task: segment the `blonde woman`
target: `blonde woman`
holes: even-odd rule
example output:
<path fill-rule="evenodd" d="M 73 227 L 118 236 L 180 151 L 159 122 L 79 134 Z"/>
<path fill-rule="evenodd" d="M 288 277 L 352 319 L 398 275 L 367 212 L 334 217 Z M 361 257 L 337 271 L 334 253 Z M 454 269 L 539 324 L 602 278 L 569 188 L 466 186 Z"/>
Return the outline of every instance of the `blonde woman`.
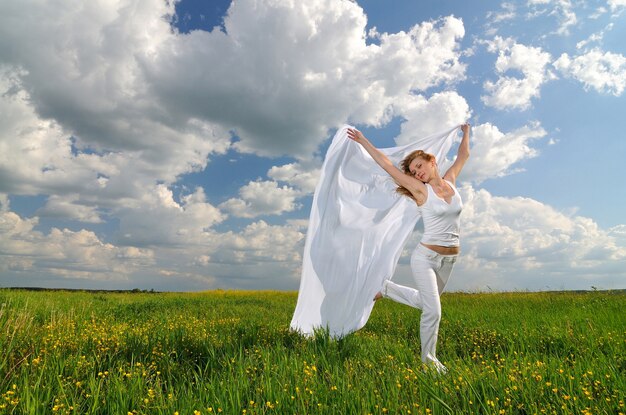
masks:
<path fill-rule="evenodd" d="M 374 301 L 384 297 L 422 310 L 420 325 L 421 359 L 426 365 L 432 366 L 439 372 L 446 372 L 446 367 L 436 358 L 436 346 L 441 313 L 440 295 L 448 280 L 460 250 L 460 214 L 463 206 L 461 198 L 455 186 L 456 180 L 469 157 L 470 124 L 463 124 L 461 128 L 463 135 L 455 160 L 451 167 L 441 176 L 434 156 L 419 150 L 412 152 L 405 157 L 399 169 L 359 131 L 355 129 L 348 129 L 348 137 L 361 145 L 371 156 L 394 180 L 398 186 L 397 192 L 415 201 L 420 210 L 424 225 L 424 232 L 421 240 L 411 256 L 411 268 L 417 289 L 396 284 L 387 279 L 384 283 L 382 291 L 375 296 Z"/>

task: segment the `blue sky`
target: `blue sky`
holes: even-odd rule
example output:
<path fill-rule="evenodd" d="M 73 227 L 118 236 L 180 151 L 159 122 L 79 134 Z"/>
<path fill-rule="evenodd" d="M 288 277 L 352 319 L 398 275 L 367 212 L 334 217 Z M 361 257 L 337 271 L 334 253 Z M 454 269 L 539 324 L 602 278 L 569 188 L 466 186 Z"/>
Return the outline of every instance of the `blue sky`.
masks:
<path fill-rule="evenodd" d="M 0 286 L 178 290 L 188 291 L 220 288 L 297 290 L 310 204 L 321 162 L 334 130 L 345 123 L 357 124 L 378 147 L 392 146 L 470 120 L 473 126 L 472 156 L 458 183 L 464 199 L 462 254 L 449 287 L 450 291 L 626 288 L 626 198 L 622 169 L 626 148 L 623 119 L 626 108 L 626 0 L 533 0 L 512 2 L 404 1 L 201 1 L 123 0 L 100 2 L 69 1 L 62 4 L 34 0 L 0 4 Z M 410 284 L 407 256 L 420 237 L 419 225 L 400 261 L 395 279 Z"/>

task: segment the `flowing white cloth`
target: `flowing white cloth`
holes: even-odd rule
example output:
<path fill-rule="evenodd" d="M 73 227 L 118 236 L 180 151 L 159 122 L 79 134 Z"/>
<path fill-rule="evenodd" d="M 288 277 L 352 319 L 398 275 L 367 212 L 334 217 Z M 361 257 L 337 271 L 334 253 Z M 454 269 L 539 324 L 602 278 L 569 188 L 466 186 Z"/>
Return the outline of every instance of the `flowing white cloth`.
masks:
<path fill-rule="evenodd" d="M 291 328 L 305 335 L 312 335 L 316 329 L 327 329 L 332 337 L 340 337 L 364 327 L 374 306 L 373 297 L 382 287 L 384 281 L 392 277 L 404 245 L 419 219 L 419 209 L 413 201 L 395 192 L 396 185 L 389 175 L 382 169 L 360 145 L 347 137 L 347 129 L 352 127 L 346 125 L 336 133 L 328 150 L 314 195 L 303 256 L 302 274 L 297 304 L 291 323 Z M 423 138 L 405 146 L 380 149 L 396 166 L 409 152 L 420 149 L 435 155 L 440 167 L 457 135 L 458 126 L 450 130 Z"/>

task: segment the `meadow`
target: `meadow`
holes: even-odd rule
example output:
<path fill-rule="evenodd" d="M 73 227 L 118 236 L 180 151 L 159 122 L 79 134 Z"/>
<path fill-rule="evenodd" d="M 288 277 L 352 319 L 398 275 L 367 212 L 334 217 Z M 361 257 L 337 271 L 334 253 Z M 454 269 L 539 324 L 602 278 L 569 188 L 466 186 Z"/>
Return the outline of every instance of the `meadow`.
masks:
<path fill-rule="evenodd" d="M 626 386 L 626 292 L 492 293 L 469 294 L 447 293 L 442 296 L 443 312 L 437 355 L 450 371 L 441 377 L 423 369 L 419 359 L 419 311 L 385 300 L 379 301 L 366 328 L 337 341 L 320 332 L 314 339 L 304 338 L 288 329 L 297 293 L 222 291 L 195 293 L 100 293 L 57 291 L 31 291 L 0 289 L 0 414 L 461 414 L 625 414 Z"/>

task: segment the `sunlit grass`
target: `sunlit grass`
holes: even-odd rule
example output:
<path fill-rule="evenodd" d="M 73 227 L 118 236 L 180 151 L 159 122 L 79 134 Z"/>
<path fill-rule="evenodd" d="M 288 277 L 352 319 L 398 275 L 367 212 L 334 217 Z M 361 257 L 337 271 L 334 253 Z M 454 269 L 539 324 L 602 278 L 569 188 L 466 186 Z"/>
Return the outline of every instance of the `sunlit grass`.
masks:
<path fill-rule="evenodd" d="M 115 414 L 212 414 L 314 414 L 430 414 L 455 413 L 472 414 L 614 414 L 625 413 L 626 377 L 626 296 L 623 292 L 465 294 L 443 294 L 444 313 L 439 339 L 438 356 L 451 371 L 443 377 L 423 371 L 419 359 L 419 312 L 385 300 L 378 303 L 366 328 L 337 342 L 322 333 L 308 340 L 288 330 L 296 299 L 296 293 L 219 291 L 202 293 L 137 293 L 31 292 L 0 289 L 0 413 Z"/>

